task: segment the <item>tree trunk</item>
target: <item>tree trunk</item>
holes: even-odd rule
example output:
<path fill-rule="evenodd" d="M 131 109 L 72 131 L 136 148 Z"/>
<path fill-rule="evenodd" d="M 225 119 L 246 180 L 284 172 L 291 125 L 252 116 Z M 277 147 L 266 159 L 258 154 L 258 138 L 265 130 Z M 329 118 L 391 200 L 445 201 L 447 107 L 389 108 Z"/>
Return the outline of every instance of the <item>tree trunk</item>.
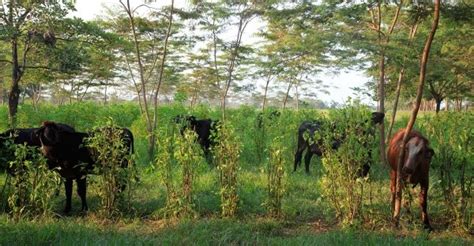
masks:
<path fill-rule="evenodd" d="M 286 108 L 287 100 L 288 102 L 289 92 L 290 91 L 292 84 L 292 82 L 290 82 L 287 89 L 285 97 L 282 108 L 284 109 Z"/>
<path fill-rule="evenodd" d="M 438 25 L 439 20 L 440 4 L 440 0 L 435 0 L 434 5 L 434 13 L 432 27 L 424 47 L 420 63 L 419 84 L 417 90 L 417 95 L 414 108 L 413 108 L 411 116 L 406 128 L 405 131 L 398 158 L 398 162 L 396 176 L 396 189 L 395 204 L 393 214 L 393 218 L 396 226 L 398 227 L 399 223 L 400 215 L 401 204 L 402 194 L 402 168 L 404 159 L 405 149 L 404 147 L 408 141 L 408 136 L 412 129 L 416 119 L 422 98 L 426 72 L 426 68 L 430 51 L 431 45 L 435 35 Z"/>
<path fill-rule="evenodd" d="M 266 105 L 267 101 L 267 95 L 269 84 L 271 80 L 271 76 L 270 74 L 267 78 L 267 80 L 265 86 L 263 98 L 262 108 L 262 112 L 266 111 L 265 110 Z"/>
<path fill-rule="evenodd" d="M 169 19 L 166 36 L 165 35 L 164 45 L 159 74 L 158 83 L 153 96 L 154 110 L 154 114 L 151 133 L 150 131 L 148 154 L 152 161 L 153 160 L 156 140 L 156 131 L 158 119 L 158 98 L 163 79 L 165 63 L 168 51 L 169 38 L 171 35 L 171 30 L 173 21 L 174 7 L 174 0 L 171 0 L 171 3 Z"/>
<path fill-rule="evenodd" d="M 244 22 L 243 17 L 240 17 L 239 25 L 236 39 L 234 48 L 232 51 L 228 68 L 228 72 L 227 79 L 224 90 L 222 96 L 221 101 L 222 115 L 222 119 L 225 120 L 226 98 L 227 100 L 228 91 L 229 91 L 233 76 L 233 74 L 238 53 L 238 50 L 240 46 L 241 40 L 246 24 L 244 24 Z"/>
<path fill-rule="evenodd" d="M 295 86 L 295 90 L 296 106 L 296 111 L 300 110 L 299 109 L 299 102 L 298 87 L 298 83 L 296 83 Z"/>
<path fill-rule="evenodd" d="M 12 53 L 12 82 L 9 93 L 8 98 L 9 117 L 10 121 L 10 127 L 13 128 L 16 126 L 16 116 L 18 108 L 20 92 L 19 85 L 22 75 L 18 59 L 18 48 L 17 39 L 15 38 L 11 41 L 12 47 L 11 45 Z"/>
<path fill-rule="evenodd" d="M 440 110 L 442 99 L 435 99 L 436 103 L 436 114 L 438 114 Z"/>
<path fill-rule="evenodd" d="M 386 138 L 387 143 L 389 142 L 390 138 L 393 128 L 395 121 L 398 105 L 401 89 L 402 82 L 404 75 L 404 73 L 405 71 L 403 67 L 402 68 L 399 73 L 399 76 L 397 82 L 396 94 L 394 103 L 393 107 L 391 120 L 388 133 L 387 136 L 387 140 Z"/>
<path fill-rule="evenodd" d="M 108 81 L 107 81 L 104 88 L 104 105 L 107 105 L 107 89 L 108 89 L 107 85 Z"/>

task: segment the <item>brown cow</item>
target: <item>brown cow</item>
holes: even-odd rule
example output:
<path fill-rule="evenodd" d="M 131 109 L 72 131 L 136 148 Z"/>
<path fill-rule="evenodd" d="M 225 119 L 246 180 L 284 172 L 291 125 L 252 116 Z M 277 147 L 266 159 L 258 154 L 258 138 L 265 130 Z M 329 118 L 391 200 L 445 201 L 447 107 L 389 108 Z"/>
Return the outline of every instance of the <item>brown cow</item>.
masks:
<path fill-rule="evenodd" d="M 427 196 L 429 184 L 429 170 L 431 159 L 435 152 L 429 146 L 429 141 L 417 131 L 411 131 L 408 137 L 408 141 L 405 147 L 405 152 L 402 171 L 402 181 L 413 184 L 413 188 L 418 184 L 420 184 L 419 200 L 422 212 L 422 218 L 424 226 L 427 230 L 432 230 L 427 211 Z M 390 177 L 391 179 L 392 211 L 394 208 L 396 185 L 396 176 L 400 146 L 402 142 L 405 129 L 401 129 L 395 133 L 389 144 L 387 156 L 391 167 Z"/>

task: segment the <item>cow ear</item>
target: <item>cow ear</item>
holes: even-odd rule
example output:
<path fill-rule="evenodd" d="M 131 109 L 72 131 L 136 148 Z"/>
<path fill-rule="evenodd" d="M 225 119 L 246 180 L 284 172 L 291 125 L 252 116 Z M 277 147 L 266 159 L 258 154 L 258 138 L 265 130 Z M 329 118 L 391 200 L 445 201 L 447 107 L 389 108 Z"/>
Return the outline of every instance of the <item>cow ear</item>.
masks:
<path fill-rule="evenodd" d="M 426 152 L 426 157 L 428 158 L 432 158 L 433 157 L 435 153 L 433 149 L 432 148 L 428 148 Z"/>

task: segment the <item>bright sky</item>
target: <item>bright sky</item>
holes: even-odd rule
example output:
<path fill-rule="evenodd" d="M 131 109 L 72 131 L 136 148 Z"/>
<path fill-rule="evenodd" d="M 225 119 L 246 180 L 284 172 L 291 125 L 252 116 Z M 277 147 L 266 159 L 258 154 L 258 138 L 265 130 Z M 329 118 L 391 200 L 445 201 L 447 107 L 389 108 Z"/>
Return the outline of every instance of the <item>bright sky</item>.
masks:
<path fill-rule="evenodd" d="M 322 73 L 318 79 L 323 81 L 323 83 L 331 86 L 327 90 L 329 91 L 329 95 L 321 93 L 317 93 L 319 99 L 328 102 L 334 101 L 342 104 L 349 97 L 355 98 L 354 91 L 350 88 L 355 87 L 361 87 L 370 79 L 364 75 L 363 71 L 350 71 L 348 72 L 344 72 L 334 75 L 332 74 Z M 88 20 L 104 16 L 105 7 L 112 8 L 120 6 L 119 0 L 76 0 L 76 7 L 77 11 L 74 15 L 82 18 Z M 263 23 L 251 23 L 253 24 L 248 26 L 244 40 L 252 40 L 256 31 L 258 31 L 258 28 L 263 26 Z M 180 8 L 187 6 L 189 0 L 175 0 L 175 7 Z M 155 5 L 169 5 L 171 1 L 169 0 L 157 0 Z M 131 0 L 131 6 L 137 6 L 143 3 L 143 0 Z M 360 98 L 366 103 L 374 105 L 374 102 L 367 98 Z"/>

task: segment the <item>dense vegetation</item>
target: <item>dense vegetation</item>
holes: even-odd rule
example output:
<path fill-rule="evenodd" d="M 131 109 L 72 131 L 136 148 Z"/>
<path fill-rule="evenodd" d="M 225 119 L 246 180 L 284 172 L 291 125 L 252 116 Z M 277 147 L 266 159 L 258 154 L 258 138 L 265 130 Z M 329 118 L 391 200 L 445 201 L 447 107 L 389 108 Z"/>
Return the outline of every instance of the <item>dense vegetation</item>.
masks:
<path fill-rule="evenodd" d="M 292 172 L 297 129 L 302 119 L 323 119 L 329 117 L 342 117 L 351 111 L 360 114 L 368 110 L 350 105 L 346 109 L 331 111 L 302 110 L 298 111 L 283 111 L 281 116 L 273 121 L 265 123 L 264 141 L 257 141 L 256 136 L 261 136 L 262 128 L 256 127 L 258 111 L 250 107 L 228 110 L 228 120 L 234 131 L 228 132 L 234 137 L 226 139 L 240 147 L 237 172 L 237 205 L 233 219 L 220 219 L 229 215 L 222 214 L 222 198 L 219 178 L 222 174 L 215 161 L 207 164 L 200 148 L 191 148 L 180 135 L 172 118 L 178 114 L 189 113 L 202 117 L 218 117 L 220 111 L 201 106 L 191 110 L 179 105 L 160 107 L 159 114 L 163 121 L 159 130 L 158 153 L 156 161 L 148 161 L 146 151 L 146 133 L 143 119 L 137 114 L 138 106 L 131 104 L 124 104 L 104 106 L 90 103 L 65 106 L 42 105 L 42 117 L 71 124 L 79 130 L 90 130 L 95 121 L 99 124 L 112 120 L 132 129 L 136 137 L 136 164 L 139 181 L 132 185 L 128 199 L 130 206 L 122 209 L 112 217 L 103 215 L 101 176 L 92 175 L 89 184 L 90 213 L 79 217 L 79 198 L 73 195 L 73 216 L 56 218 L 60 213 L 64 197 L 60 184 L 56 187 L 61 193 L 51 197 L 47 213 L 36 214 L 32 217 L 26 214 L 16 223 L 9 219 L 11 211 L 1 215 L 0 229 L 3 243 L 11 242 L 21 232 L 29 235 L 17 243 L 45 242 L 59 243 L 88 242 L 93 244 L 103 242 L 129 243 L 140 242 L 253 243 L 328 243 L 375 244 L 393 242 L 456 244 L 473 242 L 469 232 L 472 228 L 473 208 L 471 195 L 473 166 L 472 159 L 472 130 L 467 123 L 473 120 L 473 113 L 445 113 L 436 116 L 424 113 L 416 127 L 432 140 L 432 146 L 436 152 L 430 176 L 429 213 L 436 231 L 427 235 L 421 228 L 417 199 L 412 199 L 410 215 L 403 212 L 401 230 L 394 232 L 391 221 L 388 167 L 380 165 L 376 155 L 368 180 L 357 180 L 357 187 L 363 183 L 359 216 L 352 220 L 337 216 L 339 208 L 332 203 L 331 196 L 324 188 L 328 179 L 340 178 L 348 182 L 346 173 L 327 176 L 327 165 L 318 158 L 313 158 L 311 166 L 312 174 L 306 175 L 301 167 L 296 173 Z M 38 126 L 34 108 L 24 105 L 19 112 L 22 126 Z M 183 178 L 192 176 L 190 194 L 183 193 Z M 77 121 L 69 121 L 67 116 L 60 112 L 73 111 Z M 395 129 L 406 124 L 407 118 L 402 116 L 396 123 Z M 282 176 L 271 170 L 271 166 L 282 167 Z M 280 180 L 281 186 L 276 181 L 270 186 L 269 174 Z M 275 193 L 268 192 L 270 188 L 281 189 L 276 201 Z M 444 128 L 434 128 L 428 127 L 434 122 L 439 122 Z M 185 151 L 190 157 L 182 153 L 176 156 L 177 151 Z M 344 212 L 345 200 L 340 200 Z M 182 173 L 186 164 L 188 174 Z M 452 130 L 460 134 L 449 134 Z M 372 148 L 377 149 L 374 140 Z M 454 141 L 458 144 L 444 144 Z M 121 114 L 108 113 L 121 111 Z"/>

